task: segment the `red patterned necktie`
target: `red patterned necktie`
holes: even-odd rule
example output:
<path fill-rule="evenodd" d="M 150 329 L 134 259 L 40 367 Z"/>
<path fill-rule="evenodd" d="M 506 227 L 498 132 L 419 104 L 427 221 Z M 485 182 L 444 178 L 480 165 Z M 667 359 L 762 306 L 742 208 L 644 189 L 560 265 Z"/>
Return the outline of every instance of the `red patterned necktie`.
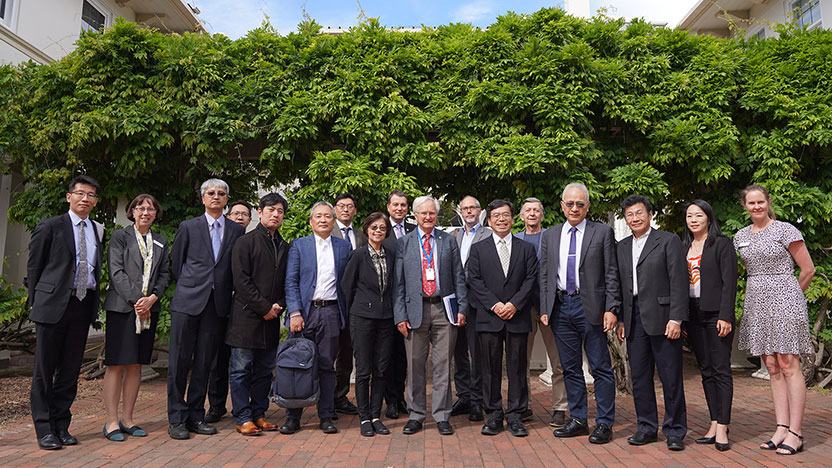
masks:
<path fill-rule="evenodd" d="M 423 246 L 424 254 L 422 257 L 422 275 L 423 291 L 426 296 L 431 296 L 436 291 L 435 271 L 433 280 L 427 280 L 427 269 L 432 267 L 433 264 L 431 255 L 430 234 L 426 234 L 424 237 Z M 431 257 L 431 263 L 428 262 L 428 257 Z"/>

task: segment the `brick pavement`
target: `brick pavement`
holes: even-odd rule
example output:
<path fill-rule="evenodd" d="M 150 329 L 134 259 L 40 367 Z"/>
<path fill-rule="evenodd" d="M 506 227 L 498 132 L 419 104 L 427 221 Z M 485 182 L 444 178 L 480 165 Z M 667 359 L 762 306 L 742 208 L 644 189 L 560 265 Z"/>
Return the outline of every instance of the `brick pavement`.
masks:
<path fill-rule="evenodd" d="M 773 429 L 773 411 L 767 382 L 750 378 L 747 371 L 735 373 L 735 396 L 731 436 L 732 450 L 718 453 L 713 446 L 698 446 L 692 441 L 707 429 L 708 415 L 697 370 L 689 362 L 685 369 L 689 432 L 686 451 L 669 453 L 661 435 L 659 442 L 642 447 L 630 447 L 625 440 L 635 429 L 635 416 L 631 396 L 617 396 L 617 411 L 613 442 L 601 446 L 589 444 L 585 438 L 555 439 L 547 423 L 550 417 L 546 404 L 551 401 L 548 387 L 532 378 L 532 407 L 536 417 L 528 426 L 530 434 L 527 438 L 514 438 L 506 432 L 492 438 L 479 434 L 481 423 L 471 423 L 463 416 L 451 418 L 456 434 L 448 437 L 439 436 L 434 423 L 429 421 L 419 434 L 407 437 L 400 432 L 407 419 L 385 420 L 393 435 L 364 438 L 359 435 L 357 416 L 342 417 L 337 423 L 340 434 L 324 436 L 317 428 L 317 420 L 306 410 L 301 431 L 291 437 L 272 432 L 256 437 L 244 437 L 236 433 L 231 418 L 227 416 L 218 424 L 219 434 L 212 436 L 194 436 L 188 441 L 174 441 L 167 436 L 165 380 L 159 378 L 143 384 L 136 410 L 136 421 L 151 434 L 146 438 L 130 438 L 124 443 L 109 442 L 102 437 L 103 405 L 99 397 L 88 397 L 75 403 L 71 432 L 80 440 L 79 445 L 52 452 L 38 450 L 30 418 L 23 418 L 0 428 L 0 466 L 33 467 L 39 466 L 92 467 L 108 465 L 148 468 L 170 466 L 200 465 L 210 467 L 304 466 L 309 467 L 519 467 L 770 467 L 832 467 L 832 393 L 809 391 L 804 432 L 807 449 L 802 453 L 788 458 L 757 449 L 758 444 L 767 439 Z M 268 415 L 273 422 L 282 422 L 285 412 L 273 408 Z"/>

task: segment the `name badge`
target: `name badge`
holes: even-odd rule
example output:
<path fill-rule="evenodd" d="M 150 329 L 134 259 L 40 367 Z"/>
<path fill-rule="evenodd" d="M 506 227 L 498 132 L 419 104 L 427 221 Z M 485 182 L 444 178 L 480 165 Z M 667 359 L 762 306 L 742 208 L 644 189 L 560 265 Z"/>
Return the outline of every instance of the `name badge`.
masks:
<path fill-rule="evenodd" d="M 750 244 L 750 242 L 741 242 L 738 244 L 738 248 L 748 247 Z"/>
<path fill-rule="evenodd" d="M 435 281 L 435 272 L 434 268 L 427 268 L 425 271 L 425 277 L 426 281 Z"/>
<path fill-rule="evenodd" d="M 163 248 L 163 244 L 161 242 L 154 240 L 153 243 L 154 244 L 161 248 Z"/>

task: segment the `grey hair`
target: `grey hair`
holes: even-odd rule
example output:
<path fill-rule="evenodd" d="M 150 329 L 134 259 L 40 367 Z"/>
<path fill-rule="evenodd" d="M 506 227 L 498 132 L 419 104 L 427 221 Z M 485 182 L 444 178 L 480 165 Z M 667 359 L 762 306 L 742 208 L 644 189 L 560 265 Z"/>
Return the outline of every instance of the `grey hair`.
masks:
<path fill-rule="evenodd" d="M 465 195 L 460 201 L 457 206 L 458 211 L 462 212 L 461 211 L 461 203 L 464 199 L 469 198 L 470 198 L 474 199 L 477 205 L 477 208 L 482 208 L 480 203 L 478 199 L 475 197 L 471 195 Z"/>
<path fill-rule="evenodd" d="M 421 205 L 427 201 L 432 201 L 435 205 L 438 214 L 440 207 L 440 202 L 433 197 L 429 195 L 425 195 L 415 198 L 412 204 L 412 209 L 415 214 L 417 211 L 417 207 Z"/>
<path fill-rule="evenodd" d="M 315 203 L 314 203 L 310 210 L 310 219 L 311 219 L 316 208 L 320 206 L 325 206 L 329 207 L 332 212 L 333 217 L 335 217 L 335 212 L 334 208 L 332 204 L 326 201 L 319 201 Z"/>
<path fill-rule="evenodd" d="M 533 197 L 529 197 L 524 199 L 521 203 L 520 209 L 521 213 L 526 203 L 538 203 L 540 206 L 541 212 L 544 217 L 545 215 L 545 209 L 543 204 L 542 201 L 537 198 Z"/>
<path fill-rule="evenodd" d="M 566 186 L 563 191 L 561 199 L 564 199 L 567 191 L 571 189 L 577 189 L 581 190 L 585 193 L 586 197 L 586 201 L 589 202 L 590 198 L 589 192 L 586 186 L 582 183 L 579 183 L 571 183 Z"/>
<path fill-rule="evenodd" d="M 229 185 L 224 181 L 220 179 L 216 178 L 212 178 L 205 181 L 201 184 L 200 191 L 200 195 L 203 197 L 209 188 L 219 188 L 225 190 L 227 195 L 230 195 Z"/>

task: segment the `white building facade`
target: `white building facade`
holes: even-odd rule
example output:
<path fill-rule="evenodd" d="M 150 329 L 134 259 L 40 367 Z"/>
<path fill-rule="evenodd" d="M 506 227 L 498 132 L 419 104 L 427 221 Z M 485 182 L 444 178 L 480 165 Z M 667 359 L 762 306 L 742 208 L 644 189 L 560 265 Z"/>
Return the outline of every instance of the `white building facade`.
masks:
<path fill-rule="evenodd" d="M 798 25 L 809 29 L 820 28 L 829 28 L 832 24 L 832 0 L 699 0 L 680 22 L 678 27 L 698 34 L 703 34 L 726 38 L 742 33 L 746 37 L 768 38 L 777 36 L 775 25 L 795 21 Z"/>

